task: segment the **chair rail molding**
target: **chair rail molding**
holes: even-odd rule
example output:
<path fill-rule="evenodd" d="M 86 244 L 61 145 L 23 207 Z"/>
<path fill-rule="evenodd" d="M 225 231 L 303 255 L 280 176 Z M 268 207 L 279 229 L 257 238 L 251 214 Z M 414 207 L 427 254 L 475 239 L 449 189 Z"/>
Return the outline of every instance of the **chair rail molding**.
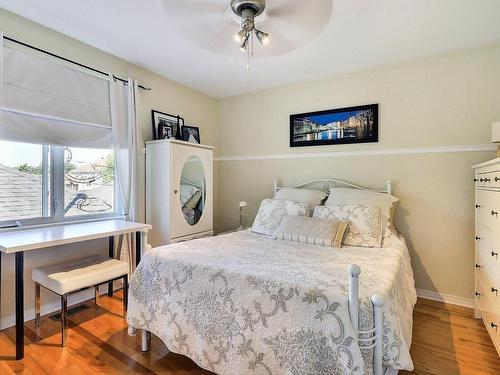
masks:
<path fill-rule="evenodd" d="M 214 158 L 215 161 L 235 161 L 258 160 L 296 159 L 324 158 L 362 156 L 391 155 L 449 153 L 495 151 L 497 146 L 493 144 L 481 144 L 479 145 L 466 145 L 444 146 L 419 147 L 397 148 L 362 150 L 350 150 L 326 152 L 312 152 L 308 153 L 298 152 L 293 153 L 271 154 L 236 155 L 220 156 Z"/>

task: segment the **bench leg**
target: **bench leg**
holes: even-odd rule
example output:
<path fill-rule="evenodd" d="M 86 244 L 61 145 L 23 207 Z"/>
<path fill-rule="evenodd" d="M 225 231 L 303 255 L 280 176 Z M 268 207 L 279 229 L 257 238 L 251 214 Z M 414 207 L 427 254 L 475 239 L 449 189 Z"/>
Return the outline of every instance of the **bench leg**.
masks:
<path fill-rule="evenodd" d="M 99 305 L 100 300 L 99 285 L 96 285 L 95 288 L 95 303 L 98 307 Z"/>
<path fill-rule="evenodd" d="M 68 311 L 67 298 L 68 296 L 69 295 L 65 294 L 61 296 L 61 316 L 62 338 L 62 347 L 65 347 L 67 344 L 67 339 L 68 317 Z"/>
<path fill-rule="evenodd" d="M 35 283 L 35 327 L 40 327 L 40 323 L 41 323 L 40 319 L 41 299 L 41 290 L 40 285 L 39 283 Z"/>
<path fill-rule="evenodd" d="M 126 316 L 126 314 L 128 306 L 128 275 L 124 275 L 126 276 L 123 276 L 123 308 L 124 316 Z"/>

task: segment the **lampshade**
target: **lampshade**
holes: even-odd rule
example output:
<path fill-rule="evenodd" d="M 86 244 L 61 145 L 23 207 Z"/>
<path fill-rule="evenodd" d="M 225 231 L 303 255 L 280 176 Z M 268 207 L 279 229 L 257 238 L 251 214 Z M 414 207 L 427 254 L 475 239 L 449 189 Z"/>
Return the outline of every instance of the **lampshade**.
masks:
<path fill-rule="evenodd" d="M 240 200 L 239 205 L 240 208 L 247 207 L 248 205 L 246 201 L 241 201 Z"/>
<path fill-rule="evenodd" d="M 492 142 L 495 143 L 500 143 L 500 121 L 496 121 L 498 122 L 494 122 L 491 126 L 492 130 Z"/>

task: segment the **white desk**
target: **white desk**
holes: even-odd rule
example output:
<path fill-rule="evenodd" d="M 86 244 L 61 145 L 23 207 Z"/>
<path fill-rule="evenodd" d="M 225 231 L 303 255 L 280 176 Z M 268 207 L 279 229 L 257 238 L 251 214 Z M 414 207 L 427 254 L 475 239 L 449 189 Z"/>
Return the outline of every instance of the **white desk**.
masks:
<path fill-rule="evenodd" d="M 147 233 L 152 225 L 123 221 L 125 220 L 104 220 L 104 221 L 80 223 L 76 224 L 65 224 L 53 226 L 0 232 L 0 278 L 1 276 L 1 253 L 15 253 L 15 288 L 16 310 L 16 360 L 21 360 L 24 356 L 24 252 L 37 249 L 45 248 L 83 241 L 104 238 L 109 238 L 109 256 L 114 257 L 114 236 L 132 233 L 136 232 L 135 262 L 139 264 L 143 249 L 147 242 Z M 112 283 L 108 288 L 108 295 L 112 295 Z"/>

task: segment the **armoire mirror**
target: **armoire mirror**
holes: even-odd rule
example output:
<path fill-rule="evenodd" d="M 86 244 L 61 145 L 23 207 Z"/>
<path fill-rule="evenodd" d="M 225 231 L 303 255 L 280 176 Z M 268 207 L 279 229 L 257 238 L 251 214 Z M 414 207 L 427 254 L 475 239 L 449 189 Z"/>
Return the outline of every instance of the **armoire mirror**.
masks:
<path fill-rule="evenodd" d="M 198 156 L 190 156 L 185 163 L 182 170 L 180 185 L 180 202 L 183 215 L 188 224 L 195 225 L 200 219 L 203 213 L 206 195 L 205 176 L 202 162 Z"/>

